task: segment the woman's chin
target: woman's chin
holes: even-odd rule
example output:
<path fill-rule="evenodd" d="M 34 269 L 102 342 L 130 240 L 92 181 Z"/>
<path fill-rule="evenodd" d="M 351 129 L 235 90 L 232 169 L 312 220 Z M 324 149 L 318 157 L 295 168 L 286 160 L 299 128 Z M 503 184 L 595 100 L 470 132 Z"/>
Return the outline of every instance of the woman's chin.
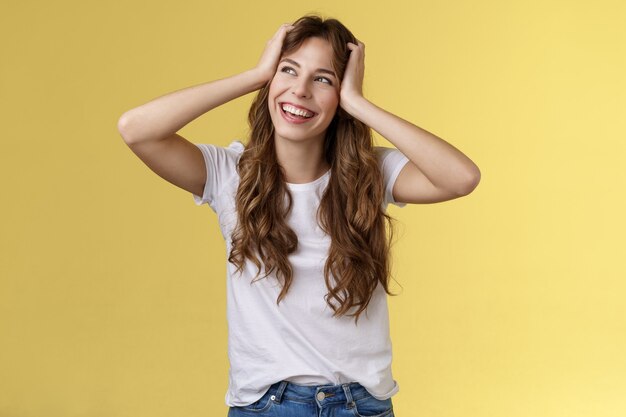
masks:
<path fill-rule="evenodd" d="M 291 132 L 276 132 L 275 136 L 277 139 L 298 142 L 306 141 L 309 137 L 305 135 L 301 134 L 294 134 Z"/>

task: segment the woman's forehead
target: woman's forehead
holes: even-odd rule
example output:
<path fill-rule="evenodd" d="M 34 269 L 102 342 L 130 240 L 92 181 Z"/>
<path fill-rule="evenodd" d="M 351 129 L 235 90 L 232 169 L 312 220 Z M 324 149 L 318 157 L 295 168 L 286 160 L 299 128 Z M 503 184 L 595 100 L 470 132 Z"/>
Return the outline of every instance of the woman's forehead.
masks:
<path fill-rule="evenodd" d="M 333 51 L 331 44 L 327 41 L 320 38 L 315 37 L 311 38 L 308 38 L 298 47 L 293 50 L 284 53 L 281 58 L 289 57 L 296 60 L 315 61 L 324 61 L 328 64 L 332 63 Z"/>

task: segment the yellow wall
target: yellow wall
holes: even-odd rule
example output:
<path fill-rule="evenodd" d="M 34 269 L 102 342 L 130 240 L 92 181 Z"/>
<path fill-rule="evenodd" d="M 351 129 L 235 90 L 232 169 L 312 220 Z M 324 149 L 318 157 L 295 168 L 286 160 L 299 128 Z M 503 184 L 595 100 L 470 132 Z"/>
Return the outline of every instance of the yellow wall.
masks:
<path fill-rule="evenodd" d="M 397 417 L 614 417 L 626 415 L 625 199 L 626 115 L 626 7 L 623 1 L 370 1 L 320 0 L 313 9 L 310 2 L 130 2 L 9 2 L 0 12 L 0 113 L 2 117 L 0 271 L 0 417 L 121 417 L 224 416 L 228 373 L 225 306 L 225 248 L 215 215 L 208 206 L 195 207 L 191 195 L 156 176 L 127 148 L 116 128 L 121 113 L 171 91 L 235 74 L 255 65 L 267 41 L 279 25 L 314 10 L 343 21 L 366 46 L 365 95 L 374 103 L 447 140 L 469 156 L 481 168 L 482 182 L 470 196 L 442 203 L 389 209 L 400 224 L 394 259 L 397 297 L 389 297 L 394 353 L 393 372 L 401 390 L 393 399 Z M 188 140 L 225 145 L 247 133 L 246 117 L 252 94 L 203 115 L 180 131 Z M 378 135 L 378 144 L 390 145 Z"/>

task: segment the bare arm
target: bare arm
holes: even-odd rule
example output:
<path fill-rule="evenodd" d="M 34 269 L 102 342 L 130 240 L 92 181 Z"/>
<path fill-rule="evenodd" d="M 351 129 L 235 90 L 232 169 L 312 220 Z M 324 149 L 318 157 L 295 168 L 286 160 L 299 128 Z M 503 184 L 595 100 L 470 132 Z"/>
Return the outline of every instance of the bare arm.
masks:
<path fill-rule="evenodd" d="M 224 103 L 260 88 L 265 82 L 253 69 L 231 77 L 191 87 L 165 95 L 124 113 L 118 123 L 118 129 L 129 148 L 154 172 L 162 178 L 179 187 L 197 195 L 202 195 L 207 178 L 205 163 L 200 149 L 176 132 L 195 118 Z"/>
<path fill-rule="evenodd" d="M 363 96 L 362 89 L 364 70 L 365 45 L 359 40 L 357 44 L 349 43 L 350 55 L 342 85 L 340 104 L 350 114 L 372 128 L 392 143 L 410 160 L 403 168 L 397 178 L 392 191 L 394 199 L 399 202 L 410 203 L 433 203 L 452 199 L 469 194 L 478 185 L 481 175 L 479 168 L 473 161 L 451 144 L 427 131 L 373 104 Z"/>
<path fill-rule="evenodd" d="M 159 97 L 149 102 L 124 113 L 118 121 L 118 129 L 126 144 L 151 170 L 169 182 L 197 195 L 202 195 L 206 181 L 207 171 L 202 153 L 196 145 L 175 133 L 187 124 L 201 115 L 227 102 L 263 87 L 275 74 L 282 44 L 289 25 L 282 25 L 273 38 L 268 41 L 260 61 L 256 67 L 233 76 L 179 90 Z"/>
<path fill-rule="evenodd" d="M 117 127 L 127 144 L 149 141 L 156 141 L 169 137 L 193 120 L 212 109 L 232 100 L 261 88 L 266 81 L 256 70 L 252 69 L 230 77 L 202 84 L 173 92 L 155 99 L 147 103 L 128 111 L 121 116 Z"/>

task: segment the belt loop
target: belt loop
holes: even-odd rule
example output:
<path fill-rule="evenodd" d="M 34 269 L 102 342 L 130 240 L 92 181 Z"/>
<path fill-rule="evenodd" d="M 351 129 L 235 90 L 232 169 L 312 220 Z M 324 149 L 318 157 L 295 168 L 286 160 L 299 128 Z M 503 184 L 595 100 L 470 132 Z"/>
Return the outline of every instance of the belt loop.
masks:
<path fill-rule="evenodd" d="M 341 385 L 345 393 L 346 397 L 347 408 L 350 409 L 354 407 L 355 405 L 352 396 L 350 388 L 350 383 L 345 383 Z"/>
<path fill-rule="evenodd" d="M 279 403 L 281 402 L 283 393 L 286 388 L 288 384 L 288 381 L 284 380 L 282 381 L 281 381 L 279 386 L 275 395 L 276 396 L 275 401 Z"/>

